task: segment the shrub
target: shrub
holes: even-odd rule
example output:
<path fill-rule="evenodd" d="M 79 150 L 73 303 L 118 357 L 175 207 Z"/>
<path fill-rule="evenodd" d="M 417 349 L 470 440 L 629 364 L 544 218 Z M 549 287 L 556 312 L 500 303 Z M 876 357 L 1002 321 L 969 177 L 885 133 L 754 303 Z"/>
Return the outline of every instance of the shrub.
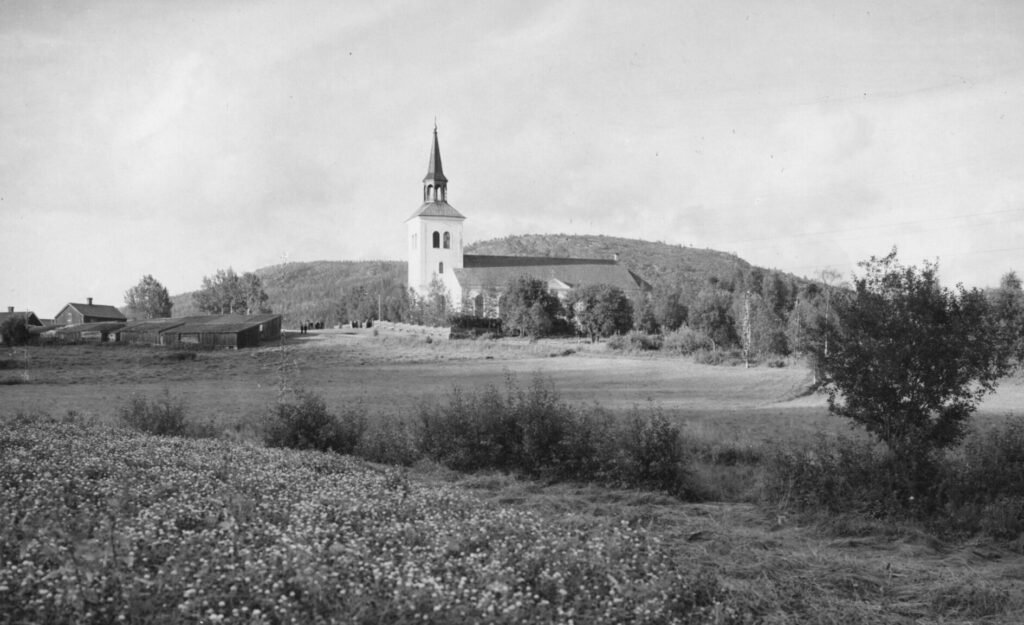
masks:
<path fill-rule="evenodd" d="M 28 343 L 31 337 L 26 320 L 24 315 L 13 315 L 0 324 L 0 337 L 4 346 L 19 346 Z"/>
<path fill-rule="evenodd" d="M 621 472 L 631 484 L 647 484 L 674 494 L 684 496 L 690 494 L 689 481 L 680 431 L 658 408 L 650 408 L 644 413 L 635 407 L 627 419 L 622 438 L 626 463 Z"/>
<path fill-rule="evenodd" d="M 656 334 L 649 334 L 644 332 L 633 330 L 624 335 L 618 335 L 614 336 L 607 341 L 610 348 L 618 350 L 631 351 L 649 351 L 660 350 L 662 343 L 662 339 L 660 335 Z"/>
<path fill-rule="evenodd" d="M 768 454 L 764 478 L 764 492 L 770 502 L 800 510 L 826 511 L 831 513 L 862 512 L 881 517 L 891 515 L 903 509 L 913 501 L 900 496 L 892 483 L 891 459 L 884 449 L 870 441 L 846 437 L 830 438 L 819 436 L 814 442 L 775 448 Z"/>
<path fill-rule="evenodd" d="M 129 400 L 128 404 L 120 409 L 119 416 L 122 423 L 138 431 L 159 436 L 185 436 L 188 432 L 188 424 L 186 420 L 186 407 L 182 401 L 172 399 L 167 389 L 159 397 L 151 401 L 139 395 L 133 395 Z"/>
<path fill-rule="evenodd" d="M 665 333 L 662 339 L 662 349 L 666 351 L 683 355 L 688 355 L 700 350 L 710 350 L 714 348 L 714 345 L 710 338 L 703 332 L 696 330 L 684 325 L 679 327 L 677 330 Z"/>
<path fill-rule="evenodd" d="M 737 365 L 743 362 L 742 354 L 737 350 L 709 349 L 701 349 L 694 352 L 692 356 L 695 363 L 709 365 Z"/>
<path fill-rule="evenodd" d="M 624 423 L 597 407 L 582 411 L 575 410 L 561 401 L 549 382 L 537 377 L 526 390 L 519 390 L 511 378 L 504 394 L 491 385 L 477 392 L 452 391 L 446 404 L 421 405 L 419 416 L 421 427 L 420 449 L 424 455 L 455 470 L 470 471 L 485 469 L 518 471 L 535 476 L 545 475 L 565 479 L 594 481 L 622 486 L 656 488 L 681 496 L 692 496 L 680 432 L 664 415 L 657 411 L 646 412 L 634 411 Z"/>
<path fill-rule="evenodd" d="M 937 486 L 935 496 L 942 511 L 942 516 L 949 524 L 951 530 L 969 533 L 980 532 L 999 538 L 1013 538 L 1024 532 L 1024 425 L 1013 422 L 983 432 L 973 431 L 958 450 L 948 456 L 943 466 L 943 478 Z"/>
<path fill-rule="evenodd" d="M 367 426 L 354 450 L 355 455 L 368 461 L 393 465 L 410 466 L 422 457 L 418 444 L 415 428 L 408 420 L 392 416 L 383 416 L 370 421 Z"/>
<path fill-rule="evenodd" d="M 264 442 L 270 447 L 285 447 L 295 449 L 311 449 L 349 454 L 355 450 L 361 439 L 366 426 L 365 414 L 360 406 L 348 409 L 339 416 L 329 413 L 321 396 L 307 391 L 298 391 L 296 403 L 281 401 L 274 405 L 264 431 Z"/>

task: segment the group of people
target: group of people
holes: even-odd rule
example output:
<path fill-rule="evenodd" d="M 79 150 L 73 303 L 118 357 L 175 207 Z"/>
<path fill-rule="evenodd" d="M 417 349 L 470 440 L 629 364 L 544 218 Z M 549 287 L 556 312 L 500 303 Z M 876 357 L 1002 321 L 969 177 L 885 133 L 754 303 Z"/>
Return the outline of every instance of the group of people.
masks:
<path fill-rule="evenodd" d="M 310 329 L 324 329 L 324 321 L 311 322 L 307 320 L 307 321 L 300 323 L 300 334 L 307 334 Z"/>

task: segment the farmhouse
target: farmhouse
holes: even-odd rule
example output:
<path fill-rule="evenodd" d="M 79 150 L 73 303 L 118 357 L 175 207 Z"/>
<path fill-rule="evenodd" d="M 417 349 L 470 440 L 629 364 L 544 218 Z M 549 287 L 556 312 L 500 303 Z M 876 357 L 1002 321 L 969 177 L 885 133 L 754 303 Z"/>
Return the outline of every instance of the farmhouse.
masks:
<path fill-rule="evenodd" d="M 12 318 L 24 318 L 27 326 L 35 326 L 39 327 L 44 325 L 40 319 L 31 311 L 15 311 L 14 306 L 9 306 L 6 313 L 0 313 L 0 325 Z"/>
<path fill-rule="evenodd" d="M 609 284 L 619 287 L 633 300 L 652 288 L 648 283 L 613 259 L 586 259 L 469 255 L 463 253 L 463 215 L 447 202 L 447 179 L 443 172 L 436 127 L 435 126 L 427 173 L 423 181 L 423 203 L 407 221 L 408 269 L 408 285 L 420 295 L 428 295 L 432 282 L 439 281 L 447 292 L 453 308 L 474 312 L 482 316 L 494 310 L 501 289 L 510 279 L 524 274 L 545 281 L 550 291 L 564 299 L 573 288 L 594 284 Z"/>
<path fill-rule="evenodd" d="M 116 307 L 108 305 L 93 305 L 93 298 L 89 297 L 86 304 L 76 303 L 68 303 L 55 317 L 55 323 L 62 326 L 67 325 L 109 321 L 126 322 L 126 318 Z"/>

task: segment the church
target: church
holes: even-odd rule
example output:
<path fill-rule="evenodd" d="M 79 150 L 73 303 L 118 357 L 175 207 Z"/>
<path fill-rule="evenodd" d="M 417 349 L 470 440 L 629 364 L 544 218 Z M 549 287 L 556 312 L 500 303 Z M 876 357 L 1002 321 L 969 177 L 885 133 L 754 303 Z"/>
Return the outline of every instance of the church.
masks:
<path fill-rule="evenodd" d="M 467 218 L 448 203 L 448 180 L 443 172 L 437 132 L 435 125 L 427 173 L 423 180 L 423 203 L 407 221 L 408 269 L 408 286 L 420 295 L 426 296 L 436 281 L 443 285 L 452 308 L 480 316 L 491 316 L 496 310 L 502 287 L 511 279 L 524 275 L 544 281 L 550 292 L 564 300 L 573 288 L 595 284 L 608 284 L 618 287 L 634 302 L 652 288 L 648 283 L 614 259 L 588 259 L 463 254 L 463 222 Z"/>

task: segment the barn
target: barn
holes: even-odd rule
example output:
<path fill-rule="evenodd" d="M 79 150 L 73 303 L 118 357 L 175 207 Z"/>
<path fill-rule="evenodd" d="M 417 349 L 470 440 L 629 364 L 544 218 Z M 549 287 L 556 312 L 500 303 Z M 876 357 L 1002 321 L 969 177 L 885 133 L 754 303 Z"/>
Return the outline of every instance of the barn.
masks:
<path fill-rule="evenodd" d="M 130 323 L 122 328 L 118 333 L 117 341 L 128 344 L 162 345 L 164 340 L 163 333 L 187 323 L 190 318 L 158 318 L 138 321 Z"/>
<path fill-rule="evenodd" d="M 209 348 L 226 347 L 235 348 L 256 347 L 263 341 L 272 341 L 280 338 L 281 328 L 281 315 L 211 315 L 213 316 L 182 318 L 185 323 L 160 331 L 161 345 L 192 346 Z"/>
<path fill-rule="evenodd" d="M 127 344 L 220 347 L 249 347 L 281 339 L 282 315 L 266 314 L 262 315 L 212 315 L 171 318 L 162 318 L 143 320 L 130 323 L 120 330 L 117 340 Z"/>
<path fill-rule="evenodd" d="M 78 303 L 68 303 L 55 317 L 55 323 L 62 326 L 98 322 L 126 322 L 127 318 L 114 306 L 93 304 L 93 298 L 89 297 L 86 304 Z"/>

